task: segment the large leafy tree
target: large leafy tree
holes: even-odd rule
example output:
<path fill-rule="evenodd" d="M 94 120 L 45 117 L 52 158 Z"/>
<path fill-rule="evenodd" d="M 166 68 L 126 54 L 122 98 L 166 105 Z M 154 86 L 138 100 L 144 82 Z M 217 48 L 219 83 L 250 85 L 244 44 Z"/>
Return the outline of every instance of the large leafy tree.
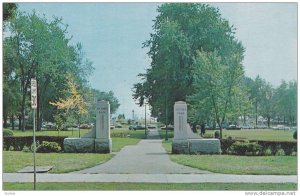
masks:
<path fill-rule="evenodd" d="M 52 21 L 48 21 L 45 17 L 40 17 L 34 12 L 30 14 L 17 12 L 15 18 L 11 19 L 7 29 L 10 35 L 7 39 L 8 48 L 14 52 L 9 55 L 14 55 L 14 64 L 4 64 L 4 66 L 11 66 L 15 67 L 15 73 L 20 85 L 20 92 L 21 96 L 20 107 L 20 116 L 22 124 L 22 130 L 25 130 L 25 117 L 28 106 L 30 81 L 33 77 L 37 78 L 38 88 L 38 109 L 37 107 L 38 130 L 41 126 L 42 119 L 53 119 L 52 115 L 54 108 L 49 105 L 49 100 L 57 99 L 66 95 L 61 94 L 63 88 L 65 88 L 64 83 L 66 80 L 67 73 L 72 73 L 75 77 L 76 82 L 79 82 L 80 87 L 87 85 L 85 79 L 92 68 L 91 63 L 84 56 L 81 45 L 72 46 L 70 43 L 70 38 L 66 37 L 67 31 L 67 25 L 62 23 L 62 19 L 54 17 Z"/>
<path fill-rule="evenodd" d="M 139 74 L 142 78 L 142 82 L 135 84 L 133 97 L 137 100 L 141 107 L 146 99 L 152 108 L 152 116 L 156 117 L 160 120 L 169 123 L 173 121 L 173 106 L 175 101 L 186 101 L 187 97 L 195 92 L 193 85 L 193 75 L 194 59 L 196 58 L 198 51 L 211 52 L 216 52 L 220 59 L 220 64 L 229 65 L 233 55 L 236 54 L 242 55 L 243 49 L 242 44 L 235 40 L 233 27 L 229 25 L 228 21 L 222 18 L 217 8 L 205 4 L 191 3 L 167 3 L 158 7 L 158 15 L 155 20 L 152 33 L 149 40 L 144 43 L 144 47 L 150 48 L 148 54 L 151 59 L 151 66 L 145 74 Z"/>

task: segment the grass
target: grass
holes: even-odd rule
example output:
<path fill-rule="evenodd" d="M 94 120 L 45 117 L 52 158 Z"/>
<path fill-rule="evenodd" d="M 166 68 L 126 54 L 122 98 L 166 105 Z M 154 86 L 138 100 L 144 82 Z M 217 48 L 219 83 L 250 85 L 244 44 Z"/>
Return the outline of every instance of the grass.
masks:
<path fill-rule="evenodd" d="M 223 155 L 179 155 L 171 154 L 172 148 L 172 140 L 167 141 L 163 141 L 162 144 L 163 146 L 170 155 L 170 159 L 176 163 L 192 167 L 217 173 L 232 174 L 244 174 L 267 175 L 297 175 L 297 156 L 245 156 Z"/>
<path fill-rule="evenodd" d="M 260 129 L 246 130 L 228 130 L 224 129 L 223 132 L 223 138 L 225 139 L 229 137 L 232 137 L 232 139 L 249 140 L 271 141 L 296 141 L 293 137 L 293 131 L 278 130 L 264 129 L 258 130 Z M 218 130 L 206 130 L 205 136 L 208 137 L 214 137 L 214 133 Z M 165 138 L 165 130 L 159 130 L 160 137 L 163 139 Z M 168 134 L 168 138 L 173 138 L 174 136 L 174 130 L 170 131 L 169 129 Z"/>
<path fill-rule="evenodd" d="M 71 182 L 73 183 L 37 183 L 37 190 L 99 190 L 208 190 L 239 190 L 243 191 L 250 190 L 271 190 L 273 191 L 278 190 L 282 190 L 297 191 L 297 183 L 186 183 L 188 184 L 180 183 L 166 183 L 168 184 L 160 183 L 77 183 Z M 3 183 L 3 189 L 7 191 L 20 190 L 33 190 L 33 183 Z"/>
<path fill-rule="evenodd" d="M 37 153 L 37 165 L 45 166 L 50 165 L 55 166 L 49 173 L 65 173 L 79 170 L 87 168 L 92 167 L 105 162 L 112 158 L 114 155 L 110 154 L 82 153 Z M 21 169 L 25 167 L 33 164 L 33 157 L 32 153 L 28 153 L 20 151 L 3 151 L 3 172 L 7 173 L 12 172 L 16 172 Z M 143 131 L 135 131 L 111 130 L 112 140 L 112 151 L 117 152 L 121 150 L 124 146 L 129 145 L 133 145 L 137 144 L 140 140 L 146 137 Z M 33 132 L 28 131 L 24 132 L 18 131 L 14 131 L 16 136 L 29 135 Z M 57 131 L 43 131 L 38 133 L 44 135 L 52 135 Z M 62 132 L 67 136 L 71 131 Z M 88 130 L 85 131 L 88 132 Z"/>
<path fill-rule="evenodd" d="M 177 163 L 204 170 L 206 170 L 218 173 L 231 174 L 244 174 L 267 175 L 297 175 L 297 157 L 293 156 L 250 156 L 243 156 L 221 155 L 171 155 L 171 160 Z"/>
<path fill-rule="evenodd" d="M 297 140 L 293 139 L 293 131 L 275 130 L 266 129 L 260 130 L 255 130 L 257 129 L 251 130 L 223 130 L 223 138 L 226 138 L 231 137 L 234 139 L 252 140 L 271 141 L 295 141 Z M 206 136 L 210 136 L 214 135 L 215 130 L 207 130 L 205 134 Z"/>
<path fill-rule="evenodd" d="M 36 156 L 37 163 L 36 161 L 37 166 L 54 166 L 52 170 L 48 173 L 65 173 L 80 170 L 94 166 L 102 163 L 107 161 L 114 156 L 111 154 L 106 154 L 84 153 L 37 153 Z M 21 169 L 25 167 L 33 164 L 33 154 L 20 151 L 3 151 L 3 172 L 8 173 L 16 172 Z"/>
<path fill-rule="evenodd" d="M 164 130 L 159 130 L 158 132 L 160 136 L 161 139 L 165 139 L 166 137 L 166 131 Z M 175 137 L 174 136 L 174 131 L 172 130 L 168 130 L 167 133 L 168 139 Z"/>

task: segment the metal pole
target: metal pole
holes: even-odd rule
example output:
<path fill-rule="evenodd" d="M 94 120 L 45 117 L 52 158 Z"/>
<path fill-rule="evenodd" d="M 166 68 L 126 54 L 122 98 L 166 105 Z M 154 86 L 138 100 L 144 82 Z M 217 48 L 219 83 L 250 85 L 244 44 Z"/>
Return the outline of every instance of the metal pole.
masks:
<path fill-rule="evenodd" d="M 167 98 L 166 100 L 166 122 L 165 120 L 166 126 L 166 131 L 165 140 L 168 140 L 168 135 L 167 126 L 168 122 L 167 124 L 168 121 L 167 118 L 168 120 L 167 109 Z"/>
<path fill-rule="evenodd" d="M 34 190 L 36 190 L 36 145 L 35 130 L 35 113 L 36 109 L 33 109 L 33 150 L 34 166 Z"/>
<path fill-rule="evenodd" d="M 146 101 L 145 103 L 145 135 L 147 135 L 147 131 L 146 133 L 147 130 L 146 121 Z"/>

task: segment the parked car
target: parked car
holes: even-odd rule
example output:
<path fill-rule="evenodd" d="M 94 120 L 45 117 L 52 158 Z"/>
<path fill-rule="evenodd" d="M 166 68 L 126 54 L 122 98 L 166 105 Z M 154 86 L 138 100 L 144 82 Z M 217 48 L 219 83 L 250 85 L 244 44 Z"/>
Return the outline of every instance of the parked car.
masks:
<path fill-rule="evenodd" d="M 81 124 L 80 127 L 80 129 L 90 129 L 91 127 L 91 125 L 87 124 Z"/>
<path fill-rule="evenodd" d="M 169 130 L 174 130 L 174 126 L 172 125 L 168 125 L 167 128 Z M 161 127 L 162 130 L 165 130 L 166 128 L 166 126 Z"/>
<path fill-rule="evenodd" d="M 157 127 L 154 125 L 148 124 L 147 127 L 149 129 L 155 129 Z"/>
<path fill-rule="evenodd" d="M 287 127 L 283 125 L 278 125 L 274 127 L 271 128 L 274 130 L 290 130 L 290 127 Z"/>
<path fill-rule="evenodd" d="M 145 129 L 145 125 L 130 125 L 129 128 L 129 130 L 144 130 Z"/>
<path fill-rule="evenodd" d="M 42 128 L 49 129 L 54 129 L 55 128 L 55 124 L 50 122 L 43 122 L 42 124 Z"/>
<path fill-rule="evenodd" d="M 249 125 L 244 125 L 240 127 L 243 129 L 254 129 L 254 127 Z"/>
<path fill-rule="evenodd" d="M 230 125 L 225 129 L 230 130 L 241 130 L 241 127 L 240 127 L 236 125 Z"/>
<path fill-rule="evenodd" d="M 116 123 L 115 128 L 122 128 L 122 125 L 121 124 L 117 124 Z"/>

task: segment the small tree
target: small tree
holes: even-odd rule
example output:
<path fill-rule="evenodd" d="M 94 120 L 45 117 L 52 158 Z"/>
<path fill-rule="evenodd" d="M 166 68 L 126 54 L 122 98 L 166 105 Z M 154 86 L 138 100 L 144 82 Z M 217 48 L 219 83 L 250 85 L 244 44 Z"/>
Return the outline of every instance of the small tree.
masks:
<path fill-rule="evenodd" d="M 78 87 L 71 74 L 67 74 L 67 82 L 68 88 L 66 92 L 69 96 L 66 97 L 68 98 L 62 99 L 60 98 L 58 101 L 54 102 L 49 102 L 50 104 L 56 106 L 58 110 L 63 110 L 68 114 L 66 115 L 70 115 L 74 114 L 78 124 L 79 132 L 79 138 L 80 136 L 80 120 L 83 115 L 87 114 L 88 110 L 87 109 L 88 103 L 84 100 L 82 95 L 78 89 Z"/>
<path fill-rule="evenodd" d="M 241 92 L 239 83 L 244 73 L 240 55 L 235 55 L 227 59 L 228 65 L 222 63 L 220 56 L 218 56 L 217 52 L 209 52 L 199 51 L 194 63 L 195 67 L 193 71 L 194 73 L 194 83 L 195 93 L 191 96 L 189 98 L 192 102 L 194 108 L 204 108 L 200 110 L 206 112 L 206 114 L 201 114 L 204 115 L 213 116 L 220 128 L 220 138 L 222 138 L 222 126 L 225 121 L 229 115 L 234 116 L 239 110 L 235 109 L 236 100 L 240 100 Z"/>

